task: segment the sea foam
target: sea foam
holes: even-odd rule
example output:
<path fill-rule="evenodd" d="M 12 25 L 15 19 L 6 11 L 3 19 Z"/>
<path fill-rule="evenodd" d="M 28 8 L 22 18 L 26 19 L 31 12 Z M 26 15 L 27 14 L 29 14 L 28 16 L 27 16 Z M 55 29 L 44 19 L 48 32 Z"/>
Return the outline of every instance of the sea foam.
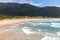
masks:
<path fill-rule="evenodd" d="M 32 31 L 32 27 L 33 28 L 38 30 L 38 33 L 45 35 L 48 35 L 46 36 L 42 39 L 40 40 L 60 40 L 60 35 L 59 37 L 60 33 L 60 32 L 57 31 L 60 31 L 60 21 L 58 20 L 50 20 L 46 21 L 48 20 L 43 21 L 41 20 L 42 21 L 38 21 L 34 22 L 36 21 L 31 21 L 25 22 L 24 27 L 22 29 L 23 32 L 28 35 L 36 34 L 37 32 L 36 31 Z M 53 31 L 49 33 L 48 31 Z M 47 30 L 47 32 L 44 31 Z M 43 31 L 42 32 L 42 30 L 43 30 Z M 52 33 L 53 32 L 55 33 Z"/>
<path fill-rule="evenodd" d="M 60 40 L 60 38 L 59 37 L 55 37 L 46 36 L 40 40 Z"/>
<path fill-rule="evenodd" d="M 23 27 L 25 28 L 22 28 L 22 30 L 25 34 L 30 35 L 30 34 L 34 34 L 36 32 L 30 31 L 32 30 L 27 27 Z"/>
<path fill-rule="evenodd" d="M 53 27 L 60 28 L 60 23 L 50 23 L 52 24 L 51 27 Z"/>

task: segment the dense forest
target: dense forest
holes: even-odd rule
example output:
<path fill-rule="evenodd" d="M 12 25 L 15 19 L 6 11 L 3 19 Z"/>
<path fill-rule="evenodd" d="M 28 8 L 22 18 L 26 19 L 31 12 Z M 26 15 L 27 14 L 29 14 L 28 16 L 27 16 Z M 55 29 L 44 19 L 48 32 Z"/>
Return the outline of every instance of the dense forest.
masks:
<path fill-rule="evenodd" d="M 56 18 L 60 18 L 60 7 L 50 6 L 42 7 L 38 7 L 30 4 L 24 3 L 23 4 L 17 3 L 0 3 L 0 17 L 5 18 L 3 17 L 8 17 L 6 18 L 11 17 L 9 18 L 14 17 L 19 16 L 17 17 L 24 16 L 32 16 L 30 17 L 34 16 L 32 17 L 36 16 L 47 17 Z"/>

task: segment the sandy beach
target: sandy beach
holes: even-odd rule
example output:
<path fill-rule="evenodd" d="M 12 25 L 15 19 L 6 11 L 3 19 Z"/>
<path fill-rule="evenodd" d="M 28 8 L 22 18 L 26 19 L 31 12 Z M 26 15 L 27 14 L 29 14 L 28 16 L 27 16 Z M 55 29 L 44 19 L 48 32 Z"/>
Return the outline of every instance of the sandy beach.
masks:
<path fill-rule="evenodd" d="M 31 20 L 29 21 L 33 20 L 31 21 L 35 20 L 33 21 L 38 20 L 54 20 L 54 18 L 43 18 L 39 19 L 8 19 L 0 20 L 0 27 L 2 27 L 7 25 L 11 25 L 21 22 L 28 21 Z"/>
<path fill-rule="evenodd" d="M 29 36 L 24 33 L 24 31 L 23 33 L 21 29 L 16 29 L 12 30 L 6 31 L 2 33 L 0 33 L 0 40 L 42 40 L 40 39 L 44 37 L 45 36 L 38 34 L 40 35 L 35 35 Z M 9 25 L 15 25 L 15 24 L 27 21 L 31 21 L 32 20 L 32 21 L 39 20 L 53 20 L 55 19 L 3 19 L 5 20 L 0 20 L 0 28 L 4 28 L 5 27 L 6 29 L 7 26 L 10 27 Z M 3 30 L 2 29 L 2 31 L 3 31 Z"/>
<path fill-rule="evenodd" d="M 43 37 L 45 36 L 42 35 L 35 35 L 29 36 L 24 33 L 20 28 L 20 30 L 16 29 L 12 30 L 4 29 L 5 30 L 0 30 L 0 40 L 39 40 Z M 0 28 L 7 28 L 7 26 L 10 27 L 10 25 L 14 25 L 18 23 L 24 22 L 24 21 L 37 20 L 42 20 L 40 19 L 3 19 L 5 20 L 0 20 Z"/>

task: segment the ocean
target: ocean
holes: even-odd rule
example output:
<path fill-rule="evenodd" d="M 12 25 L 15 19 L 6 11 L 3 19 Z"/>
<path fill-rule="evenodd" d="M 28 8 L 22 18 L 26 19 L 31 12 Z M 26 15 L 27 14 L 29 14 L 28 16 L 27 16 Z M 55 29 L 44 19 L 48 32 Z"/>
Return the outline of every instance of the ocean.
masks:
<path fill-rule="evenodd" d="M 46 36 L 40 40 L 60 40 L 60 20 L 39 20 L 37 21 L 27 21 L 22 24 L 23 26 L 22 31 L 27 35 L 31 35 L 40 34 Z"/>
<path fill-rule="evenodd" d="M 60 40 L 60 20 L 34 20 L 35 21 L 31 20 L 31 21 L 24 21 L 24 22 L 21 22 L 14 25 L 10 25 L 10 26 L 8 25 L 8 27 L 7 28 L 0 28 L 0 37 L 3 37 L 7 35 L 10 35 L 9 38 L 10 38 L 10 36 L 13 38 L 15 38 L 16 37 L 17 40 Z M 1 34 L 3 34 L 2 36 Z M 11 35 L 12 34 L 12 35 Z M 13 36 L 13 37 L 12 36 Z M 7 39 L 7 38 L 6 38 Z"/>

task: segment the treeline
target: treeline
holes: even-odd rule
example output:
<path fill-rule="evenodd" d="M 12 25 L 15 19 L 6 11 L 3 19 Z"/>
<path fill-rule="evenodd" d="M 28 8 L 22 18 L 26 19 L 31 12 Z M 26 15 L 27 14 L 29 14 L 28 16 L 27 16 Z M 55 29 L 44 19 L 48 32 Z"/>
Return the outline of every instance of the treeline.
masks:
<path fill-rule="evenodd" d="M 25 3 L 21 4 L 17 3 L 0 3 L 0 19 L 3 18 L 1 19 L 8 18 L 15 18 L 13 17 L 18 18 L 24 17 L 23 18 L 27 16 L 28 17 L 38 17 L 38 16 L 42 17 L 46 18 L 45 17 L 49 18 L 47 17 L 56 18 L 60 18 L 60 7 L 50 6 L 43 7 L 39 7 L 29 4 Z"/>
<path fill-rule="evenodd" d="M 5 19 L 15 19 L 13 18 L 20 19 L 35 19 L 46 18 L 50 18 L 52 17 L 48 17 L 36 16 L 12 16 L 0 15 L 0 20 Z"/>

